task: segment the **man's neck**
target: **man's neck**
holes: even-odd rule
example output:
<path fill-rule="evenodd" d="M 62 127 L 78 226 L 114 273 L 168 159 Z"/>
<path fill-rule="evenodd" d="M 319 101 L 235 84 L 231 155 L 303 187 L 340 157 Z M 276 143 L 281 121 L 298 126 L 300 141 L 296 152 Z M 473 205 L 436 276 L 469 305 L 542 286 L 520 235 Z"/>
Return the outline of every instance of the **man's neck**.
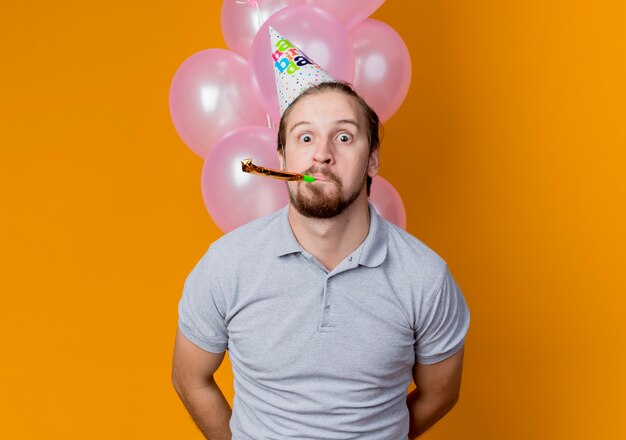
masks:
<path fill-rule="evenodd" d="M 343 259 L 360 246 L 368 235 L 370 224 L 370 217 L 366 194 L 362 193 L 346 210 L 336 217 L 327 219 L 311 218 L 303 216 L 290 204 L 288 214 L 289 222 L 295 236 L 302 247 L 317 259 L 331 272 Z"/>

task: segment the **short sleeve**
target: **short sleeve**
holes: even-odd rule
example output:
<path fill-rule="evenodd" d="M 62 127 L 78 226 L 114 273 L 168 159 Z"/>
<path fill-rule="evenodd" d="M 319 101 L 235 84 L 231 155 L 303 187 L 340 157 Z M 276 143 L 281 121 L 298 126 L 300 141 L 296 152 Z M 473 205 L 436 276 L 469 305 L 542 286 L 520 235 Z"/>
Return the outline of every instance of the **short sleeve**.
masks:
<path fill-rule="evenodd" d="M 223 298 L 219 293 L 219 289 L 210 274 L 216 269 L 209 266 L 208 251 L 189 274 L 184 285 L 182 297 L 179 302 L 178 309 L 179 316 L 178 327 L 185 337 L 204 350 L 215 353 L 222 353 L 227 349 L 228 341 L 227 329 L 225 323 L 225 310 Z"/>
<path fill-rule="evenodd" d="M 415 348 L 416 362 L 423 364 L 433 364 L 441 361 L 453 355 L 461 349 L 465 341 L 465 336 L 468 330 L 470 321 L 470 314 L 463 294 L 446 267 L 446 271 L 437 294 L 433 298 L 415 334 Z"/>

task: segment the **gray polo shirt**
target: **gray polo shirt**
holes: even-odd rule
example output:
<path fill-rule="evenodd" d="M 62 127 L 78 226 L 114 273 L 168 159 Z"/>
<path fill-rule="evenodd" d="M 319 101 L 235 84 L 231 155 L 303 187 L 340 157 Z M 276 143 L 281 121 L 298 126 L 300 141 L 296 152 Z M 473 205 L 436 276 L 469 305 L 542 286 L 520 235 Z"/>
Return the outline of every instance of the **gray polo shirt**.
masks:
<path fill-rule="evenodd" d="M 405 401 L 414 363 L 431 364 L 445 359 L 462 348 L 469 325 L 469 312 L 464 297 L 441 258 L 416 238 L 378 216 L 370 204 L 371 224 L 366 240 L 331 272 L 297 243 L 288 221 L 287 207 L 235 230 L 215 241 L 187 278 L 179 308 L 179 328 L 188 339 L 206 351 L 218 353 L 228 350 L 233 370 L 235 395 L 230 426 L 234 440 L 312 439 L 406 440 L 410 421 Z"/>

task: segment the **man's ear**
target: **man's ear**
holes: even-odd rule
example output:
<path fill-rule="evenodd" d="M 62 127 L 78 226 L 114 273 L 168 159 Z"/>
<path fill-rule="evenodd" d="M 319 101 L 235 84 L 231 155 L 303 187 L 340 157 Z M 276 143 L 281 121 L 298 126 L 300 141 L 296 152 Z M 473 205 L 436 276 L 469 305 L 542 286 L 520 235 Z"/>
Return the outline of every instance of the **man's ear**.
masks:
<path fill-rule="evenodd" d="M 372 178 L 378 174 L 380 163 L 379 148 L 377 148 L 372 152 L 370 153 L 367 170 L 368 176 Z"/>
<path fill-rule="evenodd" d="M 283 151 L 285 150 L 281 149 L 277 151 L 278 158 L 281 170 L 285 170 L 286 169 L 284 156 Z"/>

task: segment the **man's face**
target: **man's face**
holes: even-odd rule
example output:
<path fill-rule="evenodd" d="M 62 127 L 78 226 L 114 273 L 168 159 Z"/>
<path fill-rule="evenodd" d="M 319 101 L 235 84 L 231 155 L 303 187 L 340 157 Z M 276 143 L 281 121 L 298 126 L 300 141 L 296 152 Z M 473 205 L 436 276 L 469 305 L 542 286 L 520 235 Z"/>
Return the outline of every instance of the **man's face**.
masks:
<path fill-rule="evenodd" d="M 316 182 L 288 182 L 291 203 L 303 216 L 319 218 L 329 218 L 338 215 L 359 198 L 367 198 L 365 186 L 367 176 L 374 177 L 378 170 L 379 158 L 377 150 L 370 154 L 366 122 L 362 112 L 353 98 L 339 91 L 324 91 L 303 97 L 291 109 L 286 126 L 286 140 L 284 157 L 279 154 L 281 165 L 284 169 L 314 176 Z"/>

